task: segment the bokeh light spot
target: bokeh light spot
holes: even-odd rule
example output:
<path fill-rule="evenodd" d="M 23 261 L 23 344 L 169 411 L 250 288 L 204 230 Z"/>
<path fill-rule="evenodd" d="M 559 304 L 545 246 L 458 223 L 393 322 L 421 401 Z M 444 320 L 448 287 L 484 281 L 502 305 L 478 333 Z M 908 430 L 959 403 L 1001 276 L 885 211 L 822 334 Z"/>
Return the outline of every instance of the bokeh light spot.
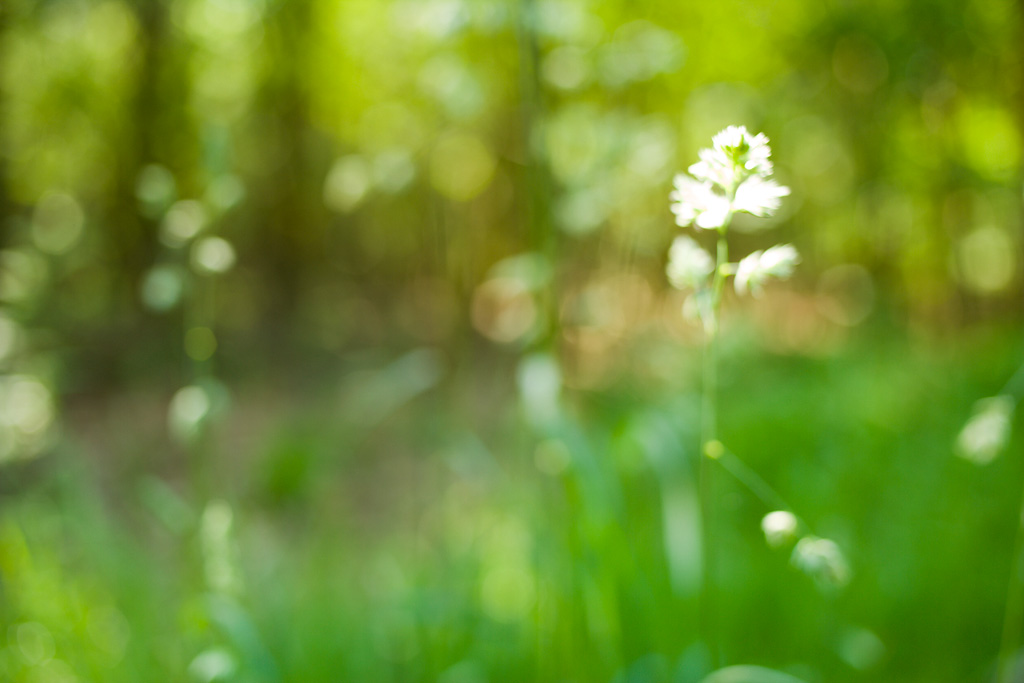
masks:
<path fill-rule="evenodd" d="M 48 270 L 46 262 L 34 249 L 9 249 L 0 252 L 0 300 L 12 302 L 25 302 L 40 294 L 48 276 Z"/>
<path fill-rule="evenodd" d="M 536 589 L 534 578 L 526 567 L 512 566 L 499 566 L 493 568 L 485 574 L 481 588 L 481 600 L 483 609 L 489 616 L 498 621 L 514 621 L 526 617 L 534 606 Z"/>
<path fill-rule="evenodd" d="M 199 683 L 212 683 L 216 681 L 225 681 L 230 680 L 237 670 L 237 664 L 234 657 L 226 650 L 219 648 L 212 648 L 202 652 L 193 659 L 188 668 L 188 672 L 191 678 Z"/>
<path fill-rule="evenodd" d="M 192 359 L 198 361 L 204 361 L 209 359 L 215 353 L 217 346 L 217 341 L 213 331 L 206 327 L 195 327 L 190 329 L 186 332 L 184 344 L 186 353 Z"/>
<path fill-rule="evenodd" d="M 1017 269 L 1016 247 L 1010 235 L 1003 229 L 993 226 L 985 226 L 973 230 L 960 241 L 958 248 L 959 272 L 965 284 L 977 293 L 992 294 L 1006 289 L 1012 282 Z"/>
<path fill-rule="evenodd" d="M 478 137 L 468 133 L 453 131 L 442 135 L 432 151 L 430 161 L 430 176 L 433 185 L 441 194 L 456 201 L 467 201 L 477 196 L 491 183 L 496 167 L 496 160 L 485 142 Z"/>
<path fill-rule="evenodd" d="M 183 200 L 175 203 L 169 208 L 161 225 L 161 240 L 170 247 L 181 247 L 197 236 L 205 227 L 208 219 L 206 211 L 202 204 L 194 200 Z"/>
<path fill-rule="evenodd" d="M 177 192 L 177 188 L 175 179 L 171 172 L 162 165 L 152 164 L 143 168 L 140 172 L 136 182 L 135 193 L 144 213 L 152 218 L 158 216 L 174 202 Z"/>
<path fill-rule="evenodd" d="M 40 434 L 49 426 L 54 416 L 53 400 L 50 391 L 37 379 L 27 376 L 8 376 L 0 380 L 0 423 L 15 429 L 21 436 L 32 436 Z"/>
<path fill-rule="evenodd" d="M 12 355 L 16 350 L 20 334 L 19 327 L 12 319 L 0 312 L 0 362 Z"/>
<path fill-rule="evenodd" d="M 191 250 L 191 261 L 193 266 L 197 271 L 209 274 L 223 274 L 232 268 L 236 260 L 235 250 L 230 243 L 221 237 L 212 236 L 201 239 L 194 244 Z"/>
<path fill-rule="evenodd" d="M 91 640 L 98 648 L 108 656 L 108 663 L 115 664 L 120 661 L 125 654 L 130 636 L 130 626 L 124 615 L 114 607 L 101 605 L 93 608 L 88 612 L 87 630 Z"/>
<path fill-rule="evenodd" d="M 82 235 L 85 222 L 85 215 L 79 203 L 70 195 L 57 192 L 52 192 L 44 195 L 36 206 L 32 223 L 32 239 L 36 246 L 45 253 L 56 255 L 62 254 L 74 247 Z"/>
<path fill-rule="evenodd" d="M 590 77 L 590 68 L 586 51 L 574 46 L 561 46 L 552 50 L 544 59 L 542 63 L 542 73 L 546 81 L 556 88 L 568 91 L 577 89 L 586 84 Z"/>
<path fill-rule="evenodd" d="M 55 655 L 56 649 L 55 642 L 49 630 L 42 624 L 35 622 L 25 622 L 17 626 L 16 633 L 16 640 L 18 648 L 21 654 L 30 664 L 37 665 L 45 664 Z"/>
<path fill-rule="evenodd" d="M 242 202 L 246 195 L 245 185 L 240 178 L 231 174 L 226 174 L 216 177 L 210 184 L 206 193 L 206 199 L 213 206 L 223 211 L 230 209 Z"/>
<path fill-rule="evenodd" d="M 184 289 L 185 283 L 180 269 L 172 266 L 156 266 L 148 271 L 144 277 L 140 287 L 140 292 L 143 303 L 153 311 L 165 311 L 171 309 L 180 302 Z"/>
<path fill-rule="evenodd" d="M 473 325 L 482 334 L 492 340 L 503 343 L 515 342 L 525 336 L 533 327 L 537 318 L 537 312 L 531 293 L 521 281 L 511 278 L 495 278 L 482 283 L 474 293 L 471 312 Z"/>
<path fill-rule="evenodd" d="M 337 160 L 331 168 L 325 180 L 323 195 L 325 205 L 332 210 L 344 213 L 350 212 L 360 204 L 367 195 L 372 186 L 370 169 L 365 159 L 357 155 L 350 155 Z"/>
<path fill-rule="evenodd" d="M 1021 160 L 1021 135 L 1013 117 L 1005 108 L 993 105 L 965 104 L 958 113 L 957 121 L 964 157 L 969 166 L 986 178 L 993 180 L 1007 180 L 1019 165 Z"/>
<path fill-rule="evenodd" d="M 212 403 L 209 395 L 203 387 L 196 385 L 184 387 L 176 392 L 171 401 L 168 412 L 168 423 L 172 434 L 181 439 L 186 441 L 197 435 L 203 422 L 211 410 Z"/>

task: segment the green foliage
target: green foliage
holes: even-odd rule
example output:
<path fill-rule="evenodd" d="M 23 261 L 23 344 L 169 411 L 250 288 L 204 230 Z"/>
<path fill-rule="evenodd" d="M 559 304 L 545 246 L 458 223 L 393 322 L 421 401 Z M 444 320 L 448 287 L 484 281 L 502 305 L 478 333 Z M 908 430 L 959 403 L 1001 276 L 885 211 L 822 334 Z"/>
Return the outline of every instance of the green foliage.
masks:
<path fill-rule="evenodd" d="M 668 389 L 614 390 L 568 401 L 565 412 L 534 437 L 513 403 L 470 427 L 457 407 L 479 378 L 451 379 L 376 422 L 333 432 L 329 416 L 278 417 L 270 450 L 233 454 L 228 472 L 245 475 L 218 484 L 227 502 L 203 503 L 150 480 L 140 482 L 140 496 L 98 496 L 96 483 L 134 456 L 130 445 L 108 452 L 105 466 L 88 466 L 84 442 L 56 457 L 59 467 L 4 507 L 3 566 L 6 671 L 13 680 L 31 680 L 39 659 L 105 680 L 180 677 L 185 670 L 200 680 L 254 680 L 552 680 L 697 681 L 709 673 L 696 642 L 697 561 L 695 468 L 697 395 Z M 760 519 L 769 509 L 737 483 L 721 480 L 723 646 L 729 662 L 755 662 L 809 681 L 980 681 L 995 655 L 1013 527 L 1012 510 L 1021 463 L 1001 458 L 984 470 L 952 456 L 956 434 L 994 357 L 1010 368 L 1020 343 L 999 334 L 981 342 L 935 347 L 907 368 L 908 344 L 870 341 L 827 359 L 800 359 L 751 350 L 732 353 L 722 417 L 723 434 L 823 532 L 849 551 L 854 577 L 844 593 L 824 592 L 761 539 Z M 883 386 L 899 386 L 905 404 L 898 420 L 873 408 L 863 392 L 866 375 Z M 315 479 L 297 486 L 283 463 L 291 454 L 310 463 Z M 948 357 L 987 359 L 949 374 Z M 234 439 L 222 430 L 213 450 L 226 456 Z"/>

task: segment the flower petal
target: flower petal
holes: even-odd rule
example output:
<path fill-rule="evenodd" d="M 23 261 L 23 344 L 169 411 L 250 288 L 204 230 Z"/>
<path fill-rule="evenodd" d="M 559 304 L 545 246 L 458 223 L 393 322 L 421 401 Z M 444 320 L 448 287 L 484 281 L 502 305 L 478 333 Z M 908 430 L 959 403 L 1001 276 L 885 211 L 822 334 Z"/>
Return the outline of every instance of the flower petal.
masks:
<path fill-rule="evenodd" d="M 789 187 L 778 185 L 774 180 L 768 180 L 756 175 L 750 177 L 737 188 L 734 204 L 735 210 L 747 212 L 761 217 L 773 214 L 781 204 L 781 198 L 790 195 Z"/>

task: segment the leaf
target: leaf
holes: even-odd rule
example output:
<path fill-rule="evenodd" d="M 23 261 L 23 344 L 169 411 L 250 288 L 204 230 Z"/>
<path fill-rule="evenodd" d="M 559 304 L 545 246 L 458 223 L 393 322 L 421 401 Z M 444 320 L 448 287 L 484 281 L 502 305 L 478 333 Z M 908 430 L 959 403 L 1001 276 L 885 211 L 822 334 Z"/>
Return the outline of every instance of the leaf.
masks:
<path fill-rule="evenodd" d="M 715 671 L 705 678 L 701 683 L 806 683 L 800 679 L 785 673 L 763 667 L 742 665 L 729 667 Z"/>

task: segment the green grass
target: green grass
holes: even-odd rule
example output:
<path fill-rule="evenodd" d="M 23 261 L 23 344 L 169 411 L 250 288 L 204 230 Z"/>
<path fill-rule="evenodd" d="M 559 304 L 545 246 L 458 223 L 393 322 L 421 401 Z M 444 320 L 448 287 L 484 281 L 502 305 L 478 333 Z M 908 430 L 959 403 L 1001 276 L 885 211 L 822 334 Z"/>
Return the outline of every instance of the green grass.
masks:
<path fill-rule="evenodd" d="M 630 373 L 600 391 L 566 392 L 558 419 L 530 422 L 516 402 L 513 358 L 485 355 L 430 382 L 384 382 L 349 383 L 341 404 L 334 389 L 258 407 L 239 393 L 233 417 L 215 433 L 209 452 L 211 489 L 234 510 L 230 533 L 219 537 L 171 445 L 153 450 L 144 423 L 122 424 L 124 432 L 87 439 L 70 423 L 59 451 L 26 466 L 7 466 L 0 520 L 0 680 L 67 680 L 205 680 L 227 661 L 221 681 L 535 681 L 697 682 L 708 672 L 695 628 L 699 567 L 694 477 L 698 414 L 694 350 L 679 349 L 678 379 L 652 383 Z M 814 682 L 960 683 L 990 679 L 998 644 L 1022 469 L 1017 438 L 1005 456 L 983 469 L 953 457 L 952 444 L 975 399 L 995 393 L 1024 357 L 1018 332 L 988 330 L 943 343 L 881 334 L 852 341 L 839 352 L 812 357 L 776 355 L 744 341 L 723 353 L 721 427 L 724 442 L 777 489 L 822 534 L 835 539 L 847 553 L 855 576 L 845 591 L 823 591 L 760 538 L 759 520 L 769 510 L 733 479 L 719 476 L 721 620 L 726 662 L 772 667 Z M 362 391 L 372 391 L 379 412 L 352 414 Z"/>

